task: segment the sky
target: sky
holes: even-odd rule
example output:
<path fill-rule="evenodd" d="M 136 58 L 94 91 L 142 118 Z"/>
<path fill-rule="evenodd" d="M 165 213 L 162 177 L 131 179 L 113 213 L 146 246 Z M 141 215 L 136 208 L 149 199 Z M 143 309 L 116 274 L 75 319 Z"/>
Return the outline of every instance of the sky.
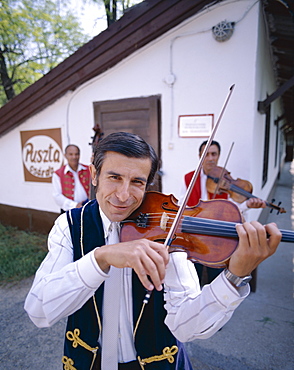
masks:
<path fill-rule="evenodd" d="M 98 4 L 90 0 L 88 0 L 86 5 L 83 0 L 70 0 L 67 4 L 76 16 L 80 18 L 81 24 L 84 29 L 86 33 L 93 37 L 95 36 L 107 28 L 107 23 L 105 11 L 102 1 Z M 143 1 L 141 0 L 132 0 L 132 4 L 136 4 Z"/>
<path fill-rule="evenodd" d="M 80 19 L 82 27 L 83 27 L 86 33 L 93 37 L 95 36 L 107 28 L 107 22 L 104 7 L 102 4 L 97 4 L 88 0 L 86 5 L 82 0 L 70 0 L 67 4 L 74 14 Z"/>

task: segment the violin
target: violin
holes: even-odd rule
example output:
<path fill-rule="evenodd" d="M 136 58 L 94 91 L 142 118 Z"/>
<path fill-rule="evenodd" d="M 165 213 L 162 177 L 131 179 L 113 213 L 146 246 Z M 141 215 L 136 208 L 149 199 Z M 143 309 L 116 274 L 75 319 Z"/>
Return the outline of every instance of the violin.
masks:
<path fill-rule="evenodd" d="M 224 192 L 228 193 L 233 200 L 239 203 L 241 203 L 250 198 L 258 198 L 252 194 L 253 188 L 252 184 L 249 181 L 237 178 L 235 181 L 232 177 L 229 172 L 224 168 L 217 166 L 211 170 L 207 176 L 207 180 L 206 184 L 208 192 L 213 193 L 217 193 Z M 267 207 L 271 207 L 271 211 L 274 209 L 278 211 L 278 213 L 286 213 L 286 210 L 280 206 L 281 202 L 278 205 L 265 201 Z"/>
<path fill-rule="evenodd" d="M 209 267 L 220 268 L 227 267 L 230 257 L 238 246 L 238 235 L 235 227 L 237 223 L 242 223 L 242 217 L 238 208 L 234 203 L 224 199 L 214 199 L 216 200 L 200 201 L 197 206 L 190 207 L 186 207 L 168 249 L 170 253 L 177 251 L 183 251 L 187 253 L 187 258 L 193 262 L 198 262 Z M 164 243 L 178 211 L 177 199 L 172 195 L 165 195 L 158 192 L 151 191 L 146 193 L 144 200 L 139 208 L 125 220 L 121 222 L 121 232 L 120 236 L 122 242 L 144 238 L 161 243 Z M 294 231 L 280 230 L 282 233 L 282 241 L 289 242 L 294 242 Z"/>

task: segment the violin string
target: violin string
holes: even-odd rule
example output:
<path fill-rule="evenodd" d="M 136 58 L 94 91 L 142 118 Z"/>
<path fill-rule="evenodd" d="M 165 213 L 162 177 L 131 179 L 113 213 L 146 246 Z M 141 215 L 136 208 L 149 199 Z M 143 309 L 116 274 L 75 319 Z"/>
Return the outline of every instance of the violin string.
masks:
<path fill-rule="evenodd" d="M 288 230 L 279 229 L 282 234 L 282 242 L 294 242 L 294 231 Z"/>
<path fill-rule="evenodd" d="M 236 223 L 231 221 L 226 221 L 211 219 L 199 217 L 189 216 L 185 216 L 185 214 L 182 218 L 185 222 L 185 220 L 189 220 L 189 222 L 194 222 L 196 223 L 201 222 L 202 219 L 205 222 L 213 223 L 214 222 L 218 223 L 222 223 L 224 226 L 228 224 L 229 225 L 236 225 Z M 160 213 L 149 213 L 145 214 L 148 215 L 148 220 L 151 219 L 161 218 L 163 214 L 163 213 L 158 212 Z M 171 222 L 175 216 L 173 215 L 175 214 L 165 213 L 168 217 L 169 215 L 169 220 L 167 221 Z"/>
<path fill-rule="evenodd" d="M 233 237 L 237 236 L 235 225 L 236 227 L 236 222 L 218 220 L 187 216 L 182 216 L 182 221 L 181 226 L 183 231 L 184 229 L 186 233 L 193 233 L 220 236 Z M 159 221 L 164 213 L 148 213 L 148 224 L 152 224 L 157 223 L 159 227 L 160 225 Z M 165 214 L 168 218 L 165 226 L 166 230 L 170 228 L 169 224 L 173 222 L 174 215 L 166 213 Z"/>
<path fill-rule="evenodd" d="M 236 224 L 235 222 L 218 220 L 189 216 L 182 216 L 182 228 L 184 228 L 186 233 L 204 234 L 209 231 L 209 235 L 233 237 L 237 236 L 236 227 L 235 229 Z M 160 227 L 160 220 L 163 214 L 164 213 L 148 213 L 148 224 L 154 225 L 156 222 Z M 280 229 L 282 236 L 282 241 L 287 242 L 294 242 L 294 231 L 284 230 Z M 165 213 L 169 218 L 166 225 L 166 229 L 171 229 L 168 225 L 172 223 L 175 214 L 169 213 Z M 211 228 L 215 228 L 214 230 Z"/>
<path fill-rule="evenodd" d="M 206 223 L 213 224 L 213 223 L 224 226 L 234 226 L 237 224 L 235 223 L 236 222 L 211 219 L 199 217 L 188 216 L 184 216 L 182 217 L 183 223 L 187 222 L 188 224 L 191 223 L 199 224 L 203 222 L 204 224 Z M 162 217 L 163 213 L 148 213 L 148 220 L 152 219 L 152 222 L 157 219 Z M 172 222 L 175 216 L 172 214 L 164 213 L 169 217 L 168 222 Z"/>
<path fill-rule="evenodd" d="M 256 196 L 255 196 L 249 192 L 244 189 L 241 188 L 233 184 L 232 184 L 230 188 L 230 190 L 247 198 L 256 198 Z"/>

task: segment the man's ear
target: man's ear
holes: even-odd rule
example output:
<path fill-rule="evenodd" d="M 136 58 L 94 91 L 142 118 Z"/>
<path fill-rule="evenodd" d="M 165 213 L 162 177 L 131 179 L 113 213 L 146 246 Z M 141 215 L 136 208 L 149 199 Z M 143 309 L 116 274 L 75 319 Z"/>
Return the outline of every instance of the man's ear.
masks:
<path fill-rule="evenodd" d="M 93 164 L 90 164 L 89 167 L 90 172 L 92 181 L 92 185 L 95 186 L 97 186 L 97 181 L 96 174 L 97 172 Z"/>

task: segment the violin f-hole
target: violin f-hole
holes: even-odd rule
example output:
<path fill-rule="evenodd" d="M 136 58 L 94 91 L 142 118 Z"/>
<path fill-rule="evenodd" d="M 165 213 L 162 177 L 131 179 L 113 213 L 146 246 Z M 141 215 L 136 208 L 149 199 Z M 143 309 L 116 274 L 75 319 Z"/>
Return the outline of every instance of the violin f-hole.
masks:
<path fill-rule="evenodd" d="M 166 211 L 175 212 L 177 212 L 177 209 L 168 208 L 168 206 L 167 208 L 168 202 L 164 202 L 162 205 L 162 209 Z"/>

